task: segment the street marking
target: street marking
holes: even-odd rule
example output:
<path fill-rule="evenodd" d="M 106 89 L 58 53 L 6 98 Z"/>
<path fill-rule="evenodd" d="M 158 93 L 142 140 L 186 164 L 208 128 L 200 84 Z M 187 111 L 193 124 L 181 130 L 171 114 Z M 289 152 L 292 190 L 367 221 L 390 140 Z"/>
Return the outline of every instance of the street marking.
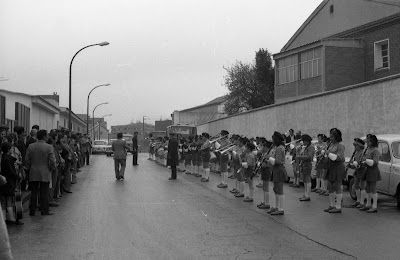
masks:
<path fill-rule="evenodd" d="M 202 209 L 201 211 L 206 218 L 207 216 L 203 211 Z"/>

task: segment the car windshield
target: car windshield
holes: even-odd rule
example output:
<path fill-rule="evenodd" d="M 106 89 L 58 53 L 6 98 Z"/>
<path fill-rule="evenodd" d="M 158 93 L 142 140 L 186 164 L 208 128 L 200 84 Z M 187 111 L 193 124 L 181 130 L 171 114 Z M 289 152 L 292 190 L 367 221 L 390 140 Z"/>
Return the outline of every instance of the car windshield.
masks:
<path fill-rule="evenodd" d="M 94 141 L 94 145 L 106 145 L 106 142 L 104 141 Z"/>

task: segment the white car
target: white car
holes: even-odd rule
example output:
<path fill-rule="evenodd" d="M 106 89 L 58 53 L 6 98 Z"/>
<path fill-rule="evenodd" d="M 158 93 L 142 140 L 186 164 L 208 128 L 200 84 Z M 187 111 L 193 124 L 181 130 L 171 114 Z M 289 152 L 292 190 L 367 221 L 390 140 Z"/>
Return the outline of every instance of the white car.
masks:
<path fill-rule="evenodd" d="M 107 141 L 105 140 L 96 140 L 93 142 L 92 149 L 92 154 L 106 154 Z"/>
<path fill-rule="evenodd" d="M 378 149 L 381 154 L 379 163 L 378 167 L 379 167 L 382 180 L 377 182 L 377 188 L 378 192 L 392 196 L 396 197 L 397 203 L 397 207 L 400 208 L 400 134 L 386 134 L 384 135 L 377 135 L 378 143 Z M 353 174 L 354 170 L 348 168 L 347 176 L 347 180 L 350 190 L 351 197 L 355 199 L 357 198 L 355 193 L 354 186 L 354 181 Z M 362 140 L 366 140 L 366 137 L 363 137 Z"/>

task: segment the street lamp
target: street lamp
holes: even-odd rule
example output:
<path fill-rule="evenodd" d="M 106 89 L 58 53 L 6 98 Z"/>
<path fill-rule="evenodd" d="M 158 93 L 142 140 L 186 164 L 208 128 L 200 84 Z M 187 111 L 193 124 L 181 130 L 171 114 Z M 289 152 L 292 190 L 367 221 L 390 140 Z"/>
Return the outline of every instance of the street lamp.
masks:
<path fill-rule="evenodd" d="M 143 140 L 145 140 L 145 124 L 144 119 L 146 118 L 151 119 L 147 116 L 143 116 Z"/>
<path fill-rule="evenodd" d="M 93 141 L 94 139 L 94 130 L 95 126 L 94 123 L 95 125 L 94 118 L 94 113 L 97 107 L 101 106 L 102 105 L 108 104 L 108 102 L 103 102 L 105 103 L 101 103 L 96 106 L 93 110 L 92 117 L 93 115 L 93 120 L 92 118 L 93 122 L 92 132 L 93 134 Z"/>
<path fill-rule="evenodd" d="M 87 124 L 87 135 L 89 135 L 89 99 L 90 95 L 92 92 L 94 90 L 99 87 L 104 86 L 108 86 L 111 84 L 101 84 L 103 85 L 99 85 L 95 87 L 89 92 L 87 100 L 87 122 L 86 120 Z"/>
<path fill-rule="evenodd" d="M 77 52 L 75 54 L 72 59 L 70 63 L 69 76 L 69 111 L 68 124 L 68 128 L 71 132 L 72 128 L 71 122 L 72 100 L 72 90 L 71 86 L 72 72 L 72 66 L 74 59 L 78 53 L 85 49 L 89 47 L 96 46 L 105 46 L 110 44 L 107 42 L 102 42 L 100 43 L 94 44 L 86 46 L 82 48 Z"/>
<path fill-rule="evenodd" d="M 112 114 L 109 114 L 102 116 L 98 122 L 99 124 L 99 140 L 100 138 L 100 133 L 101 135 L 100 131 L 101 121 L 104 117 L 108 116 L 112 116 Z"/>

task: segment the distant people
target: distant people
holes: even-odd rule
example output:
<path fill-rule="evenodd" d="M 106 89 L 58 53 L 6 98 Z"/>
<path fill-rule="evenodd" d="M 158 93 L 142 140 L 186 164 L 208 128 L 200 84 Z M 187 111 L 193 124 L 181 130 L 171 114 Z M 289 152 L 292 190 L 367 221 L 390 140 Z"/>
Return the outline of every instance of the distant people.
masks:
<path fill-rule="evenodd" d="M 127 151 L 128 149 L 129 151 L 129 146 L 127 145 L 125 140 L 122 139 L 123 135 L 122 133 L 118 133 L 117 136 L 117 140 L 115 140 L 112 144 L 112 150 L 114 153 L 114 160 L 115 176 L 117 180 L 124 180 L 124 173 L 126 165 Z"/>
<path fill-rule="evenodd" d="M 171 137 L 168 143 L 168 144 L 167 165 L 171 167 L 171 176 L 169 179 L 169 180 L 173 180 L 177 179 L 177 167 L 179 159 L 178 158 L 178 146 L 179 146 L 177 138 L 175 134 L 176 133 L 170 133 L 170 137 Z"/>
<path fill-rule="evenodd" d="M 30 169 L 30 173 L 29 180 L 31 189 L 30 210 L 30 216 L 34 216 L 35 214 L 39 192 L 40 192 L 40 209 L 42 215 L 53 215 L 53 213 L 49 212 L 49 184 L 51 180 L 51 175 L 56 166 L 56 161 L 52 145 L 46 143 L 47 134 L 47 130 L 39 130 L 37 133 L 37 142 L 33 143 L 28 147 L 26 157 L 25 163 L 27 168 Z"/>
<path fill-rule="evenodd" d="M 37 140 L 37 131 L 39 130 L 37 130 L 33 128 L 32 128 L 30 132 L 30 136 L 28 138 L 26 142 L 26 148 L 28 148 L 31 143 L 35 143 Z"/>
<path fill-rule="evenodd" d="M 289 130 L 289 134 L 290 135 L 286 136 L 286 143 L 289 143 L 295 140 L 294 130 L 292 129 Z"/>
<path fill-rule="evenodd" d="M 91 146 L 90 141 L 87 135 L 88 134 L 84 134 L 83 139 L 82 137 L 81 143 L 82 153 L 83 153 L 86 165 L 90 165 L 89 161 L 90 157 Z"/>
<path fill-rule="evenodd" d="M 138 140 L 137 135 L 138 137 L 138 132 L 135 132 L 133 138 L 132 137 L 133 153 L 133 165 L 135 166 L 139 164 L 137 162 L 138 158 Z"/>

